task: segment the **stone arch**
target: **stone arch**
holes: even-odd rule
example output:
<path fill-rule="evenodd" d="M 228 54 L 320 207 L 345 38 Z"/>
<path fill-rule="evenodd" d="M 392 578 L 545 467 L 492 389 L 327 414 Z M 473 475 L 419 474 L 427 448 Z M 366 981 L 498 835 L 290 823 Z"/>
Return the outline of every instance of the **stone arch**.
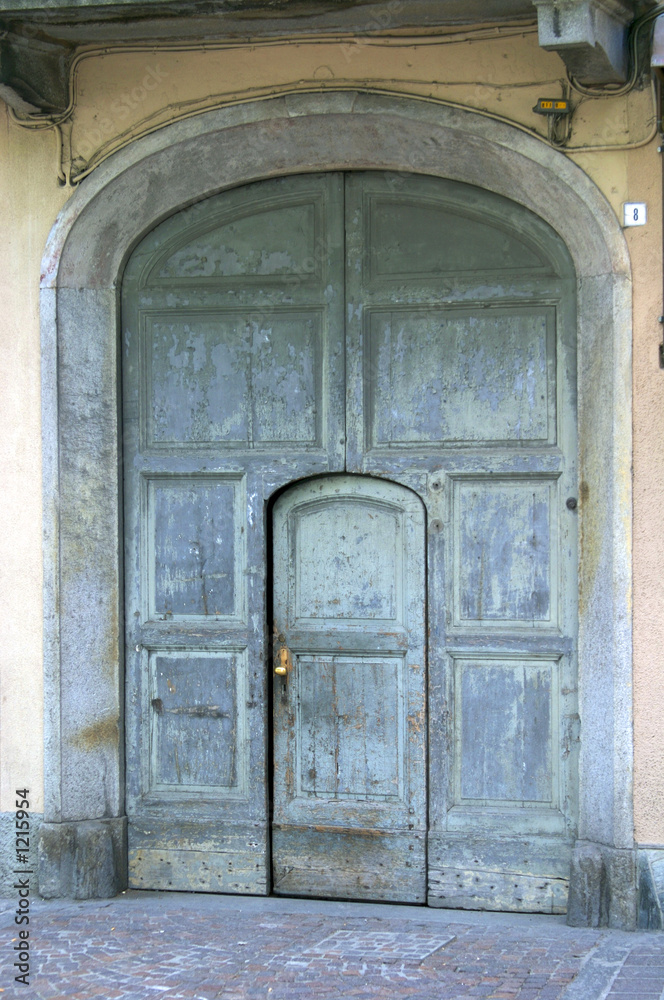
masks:
<path fill-rule="evenodd" d="M 631 286 L 627 247 L 613 210 L 589 178 L 564 155 L 524 132 L 480 115 L 417 99 L 337 92 L 283 97 L 219 109 L 166 127 L 112 156 L 84 181 L 59 215 L 46 246 L 41 287 L 42 307 L 45 673 L 45 812 L 40 844 L 41 891 L 45 895 L 106 896 L 119 890 L 124 880 L 122 719 L 120 438 L 118 416 L 119 284 L 126 259 L 143 235 L 166 217 L 226 188 L 277 175 L 328 170 L 374 169 L 439 176 L 484 187 L 529 208 L 561 235 L 574 261 L 578 280 L 580 528 L 579 700 L 582 726 L 578 865 L 589 866 L 611 886 L 611 923 L 633 927 L 635 916 L 635 868 L 632 815 L 631 576 Z M 570 918 L 576 921 L 592 920 L 600 902 L 587 899 L 573 879 Z"/>

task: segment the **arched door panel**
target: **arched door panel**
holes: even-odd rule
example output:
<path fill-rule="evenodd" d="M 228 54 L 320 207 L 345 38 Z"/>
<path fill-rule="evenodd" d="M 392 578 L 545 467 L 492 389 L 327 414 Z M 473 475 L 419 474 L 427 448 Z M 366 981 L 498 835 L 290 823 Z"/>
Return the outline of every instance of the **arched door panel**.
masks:
<path fill-rule="evenodd" d="M 275 893 L 424 903 L 426 899 L 426 740 L 424 506 L 417 496 L 400 486 L 371 478 L 341 476 L 314 480 L 287 490 L 274 507 L 274 605 L 275 663 L 280 673 L 274 673 L 274 814 L 272 830 L 273 885 Z"/>

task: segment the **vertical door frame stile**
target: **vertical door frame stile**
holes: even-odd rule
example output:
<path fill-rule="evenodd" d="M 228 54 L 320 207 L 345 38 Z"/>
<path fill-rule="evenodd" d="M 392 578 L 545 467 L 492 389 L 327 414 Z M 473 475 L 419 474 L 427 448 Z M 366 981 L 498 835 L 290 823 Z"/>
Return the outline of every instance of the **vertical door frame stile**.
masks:
<path fill-rule="evenodd" d="M 473 184 L 519 203 L 546 221 L 566 243 L 577 273 L 580 518 L 580 575 L 579 689 L 581 728 L 579 839 L 574 864 L 595 869 L 610 888 L 609 923 L 633 927 L 637 911 L 631 789 L 631 294 L 630 267 L 624 236 L 610 206 L 586 174 L 561 153 L 509 126 L 425 101 L 352 92 L 285 96 L 211 112 L 167 127 L 115 154 L 86 179 L 62 210 L 51 232 L 44 256 L 41 287 L 44 540 L 45 813 L 40 842 L 40 882 L 43 895 L 101 896 L 114 894 L 125 882 L 121 620 L 122 599 L 117 355 L 119 288 L 125 263 L 136 244 L 164 218 L 220 191 L 265 178 L 298 173 L 371 169 L 432 175 Z M 570 902 L 572 920 L 583 923 L 596 903 L 583 898 L 582 877 L 575 881 L 573 863 Z"/>

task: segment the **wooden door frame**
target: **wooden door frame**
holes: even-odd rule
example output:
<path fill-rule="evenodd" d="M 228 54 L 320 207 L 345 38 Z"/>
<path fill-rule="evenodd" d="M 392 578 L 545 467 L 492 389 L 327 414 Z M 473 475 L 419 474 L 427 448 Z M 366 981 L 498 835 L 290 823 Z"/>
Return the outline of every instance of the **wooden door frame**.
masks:
<path fill-rule="evenodd" d="M 125 881 L 123 778 L 122 547 L 118 365 L 120 348 L 118 291 L 125 263 L 137 242 L 162 219 L 225 189 L 271 176 L 331 170 L 380 169 L 399 175 L 417 173 L 459 180 L 496 192 L 534 211 L 562 236 L 574 262 L 578 279 L 580 531 L 579 699 L 583 731 L 580 760 L 579 840 L 572 868 L 569 917 L 575 922 L 593 921 L 600 908 L 599 885 L 607 887 L 611 925 L 633 927 L 636 917 L 636 864 L 632 820 L 631 433 L 631 279 L 627 245 L 613 210 L 589 177 L 564 155 L 519 129 L 432 101 L 385 95 L 339 92 L 289 95 L 223 108 L 168 126 L 114 154 L 83 182 L 57 218 L 45 250 L 41 281 L 44 550 L 44 622 L 45 810 L 40 842 L 40 887 L 44 896 L 102 896 L 115 894 Z M 589 897 L 584 886 L 597 885 Z"/>

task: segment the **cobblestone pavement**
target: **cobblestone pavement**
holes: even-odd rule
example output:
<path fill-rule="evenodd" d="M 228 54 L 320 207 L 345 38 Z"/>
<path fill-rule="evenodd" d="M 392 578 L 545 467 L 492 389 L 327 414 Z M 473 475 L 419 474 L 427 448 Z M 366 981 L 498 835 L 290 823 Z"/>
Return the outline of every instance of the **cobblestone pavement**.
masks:
<path fill-rule="evenodd" d="M 0 924 L 3 928 L 0 981 L 3 997 L 78 998 L 177 1000 L 297 1000 L 301 998 L 380 998 L 384 1000 L 449 1000 L 664 1000 L 664 934 L 569 929 L 560 917 L 475 913 L 400 906 L 168 893 L 129 892 L 111 900 L 34 902 L 30 919 L 31 985 L 14 984 L 12 940 L 16 938 L 12 901 L 0 900 Z"/>

